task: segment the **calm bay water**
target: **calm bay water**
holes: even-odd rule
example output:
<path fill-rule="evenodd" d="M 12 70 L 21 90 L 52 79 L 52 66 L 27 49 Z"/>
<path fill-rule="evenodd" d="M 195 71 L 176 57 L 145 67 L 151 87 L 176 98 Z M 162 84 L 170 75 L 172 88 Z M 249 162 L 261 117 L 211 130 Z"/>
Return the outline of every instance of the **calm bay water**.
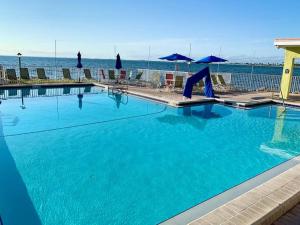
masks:
<path fill-rule="evenodd" d="M 138 60 L 122 60 L 123 68 L 134 69 L 146 69 L 146 68 L 162 70 L 174 70 L 174 63 L 170 62 L 150 61 L 148 66 L 148 61 Z M 211 64 L 210 67 L 211 71 L 215 72 L 242 73 L 251 73 L 252 69 L 252 66 L 248 65 L 220 64 L 219 66 L 216 64 Z M 42 67 L 55 66 L 55 59 L 52 57 L 22 57 L 22 67 L 31 66 L 37 66 Z M 83 66 L 88 68 L 91 67 L 114 68 L 115 64 L 115 60 L 111 59 L 87 59 L 83 58 L 82 61 Z M 282 67 L 278 66 L 253 66 L 253 73 L 258 74 L 263 74 L 282 75 Z M 62 67 L 75 67 L 77 62 L 77 58 L 57 58 L 56 61 L 57 66 Z M 13 56 L 0 56 L 0 64 L 10 66 L 18 66 L 18 58 Z M 206 66 L 202 64 L 192 64 L 190 69 L 194 72 L 198 71 Z M 179 63 L 179 69 L 182 71 L 188 71 L 188 67 L 186 63 Z M 294 71 L 294 75 L 300 75 L 300 68 L 296 68 Z"/>

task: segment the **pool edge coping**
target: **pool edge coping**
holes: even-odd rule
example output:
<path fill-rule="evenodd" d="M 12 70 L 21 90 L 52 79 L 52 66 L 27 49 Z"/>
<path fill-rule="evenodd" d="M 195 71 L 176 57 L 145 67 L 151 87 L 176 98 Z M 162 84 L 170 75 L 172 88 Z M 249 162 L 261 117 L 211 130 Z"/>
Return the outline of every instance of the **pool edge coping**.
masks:
<path fill-rule="evenodd" d="M 186 224 L 189 225 L 212 224 L 219 224 L 221 225 L 230 224 L 249 225 L 260 224 L 270 225 L 300 202 L 300 164 L 298 164 L 254 188 L 250 189 L 250 190 L 204 215 Z M 298 161 L 300 160 L 300 157 L 296 157 Z"/>
<path fill-rule="evenodd" d="M 292 204 L 289 202 L 279 202 L 278 206 L 288 208 L 274 218 L 274 215 L 272 222 L 274 221 L 290 209 L 300 201 L 300 156 L 297 156 L 257 175 L 215 196 L 188 209 L 160 223 L 162 225 L 177 225 L 186 224 L 190 225 L 211 224 L 225 224 L 225 221 L 236 217 L 240 217 L 240 213 L 244 218 L 245 210 L 249 208 L 252 214 L 248 213 L 246 217 L 251 217 L 253 220 L 253 211 L 251 207 L 252 206 L 263 201 L 269 200 L 270 194 L 274 194 L 272 190 L 277 193 L 281 191 L 279 186 L 282 184 L 287 185 L 281 182 L 288 181 L 284 177 L 292 178 L 291 173 L 295 175 L 293 178 L 297 177 L 299 183 L 298 188 L 294 189 L 292 194 L 289 198 L 296 198 L 296 201 L 293 199 Z M 227 224 L 247 224 L 247 225 L 256 224 L 257 221 L 245 222 L 245 218 L 237 223 L 229 222 Z M 278 202 L 278 199 L 271 198 L 271 201 Z M 266 191 L 270 189 L 270 193 Z M 288 207 L 285 206 L 289 203 Z M 259 216 L 258 219 L 262 219 Z"/>

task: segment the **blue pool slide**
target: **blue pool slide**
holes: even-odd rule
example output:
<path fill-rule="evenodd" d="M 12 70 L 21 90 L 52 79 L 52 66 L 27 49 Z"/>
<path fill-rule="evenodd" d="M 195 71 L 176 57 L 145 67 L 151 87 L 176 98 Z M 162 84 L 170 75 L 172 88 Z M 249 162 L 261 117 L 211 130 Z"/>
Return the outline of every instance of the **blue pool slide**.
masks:
<path fill-rule="evenodd" d="M 193 97 L 192 96 L 193 85 L 194 85 L 202 79 L 205 78 L 205 86 L 204 93 L 206 97 L 214 97 L 214 91 L 212 85 L 210 76 L 209 67 L 207 67 L 202 70 L 188 78 L 184 89 L 183 96 L 189 98 Z"/>

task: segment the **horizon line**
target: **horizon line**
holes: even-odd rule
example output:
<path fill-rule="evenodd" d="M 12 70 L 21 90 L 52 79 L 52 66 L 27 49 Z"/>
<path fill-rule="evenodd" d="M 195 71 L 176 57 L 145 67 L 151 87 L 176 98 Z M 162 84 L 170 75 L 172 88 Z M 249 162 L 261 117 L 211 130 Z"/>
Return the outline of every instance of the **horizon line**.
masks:
<path fill-rule="evenodd" d="M 283 58 L 282 59 L 278 57 L 278 60 L 278 61 L 281 60 L 282 62 L 249 62 L 254 59 L 258 60 L 260 59 L 273 58 L 277 58 L 277 57 L 271 56 L 254 57 L 248 56 L 250 57 L 241 58 L 240 60 L 236 60 L 236 59 L 233 61 L 227 60 L 229 61 L 221 64 L 282 64 L 283 62 Z M 129 59 L 123 58 L 121 57 L 122 60 L 129 61 L 142 61 L 149 62 L 147 61 L 154 62 L 172 62 L 170 61 L 160 60 L 159 58 L 155 59 L 148 59 L 150 60 L 142 59 Z M 115 58 L 106 58 L 88 57 L 84 57 L 81 59 L 96 60 L 115 60 Z M 51 58 L 55 59 L 55 56 L 44 56 L 26 55 L 22 55 L 22 57 L 41 58 Z M 64 56 L 56 56 L 56 58 L 63 59 L 75 59 L 78 57 Z M 0 54 L 0 57 L 19 57 L 16 55 L 4 55 Z M 239 56 L 231 56 L 233 57 L 228 57 L 229 59 L 231 58 L 235 58 L 235 57 L 239 58 Z"/>

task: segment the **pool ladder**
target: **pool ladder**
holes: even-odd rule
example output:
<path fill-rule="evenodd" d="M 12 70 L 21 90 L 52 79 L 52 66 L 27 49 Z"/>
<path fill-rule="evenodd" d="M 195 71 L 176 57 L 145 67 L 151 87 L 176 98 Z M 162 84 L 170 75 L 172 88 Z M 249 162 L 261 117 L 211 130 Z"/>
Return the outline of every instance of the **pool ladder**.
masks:
<path fill-rule="evenodd" d="M 282 102 L 282 106 L 284 109 L 282 113 L 284 113 L 286 110 L 285 99 L 284 101 L 283 94 L 281 88 L 280 89 L 280 93 L 279 97 L 281 98 Z M 272 100 L 274 97 L 274 92 L 272 92 Z M 280 117 L 282 115 L 281 113 Z"/>
<path fill-rule="evenodd" d="M 284 109 L 282 113 L 284 113 L 286 110 L 285 101 L 283 97 L 283 94 L 281 88 L 280 89 L 280 96 L 282 101 L 282 105 Z"/>

